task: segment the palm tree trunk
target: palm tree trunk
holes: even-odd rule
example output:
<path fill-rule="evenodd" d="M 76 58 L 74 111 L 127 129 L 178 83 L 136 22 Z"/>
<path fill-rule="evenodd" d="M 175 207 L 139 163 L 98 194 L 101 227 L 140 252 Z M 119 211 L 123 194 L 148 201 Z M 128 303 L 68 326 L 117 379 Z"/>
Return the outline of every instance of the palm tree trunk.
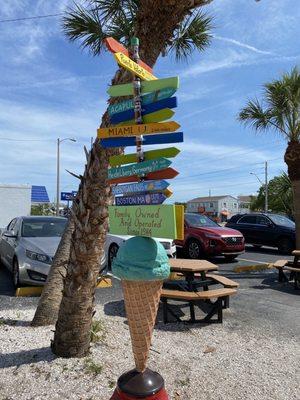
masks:
<path fill-rule="evenodd" d="M 107 182 L 108 161 L 111 151 L 102 149 L 97 139 L 91 151 L 81 182 L 79 193 L 76 200 L 73 204 L 73 215 L 75 223 L 75 228 L 71 238 L 71 245 L 69 263 L 64 285 L 63 296 L 58 316 L 52 349 L 56 355 L 66 357 L 82 357 L 88 354 L 90 346 L 90 332 L 94 307 L 94 299 L 100 259 L 103 252 L 108 223 L 108 206 L 111 202 L 111 190 Z M 140 39 L 141 43 L 140 52 L 141 57 L 148 65 L 153 66 L 163 49 L 172 36 L 174 30 L 178 24 L 189 12 L 191 8 L 208 2 L 193 2 L 181 0 L 144 0 L 141 4 L 137 17 L 136 34 Z M 118 73 L 113 82 L 115 84 L 130 78 L 130 74 Z M 102 120 L 102 126 L 107 126 L 108 122 L 106 113 Z"/>
<path fill-rule="evenodd" d="M 288 167 L 288 174 L 292 184 L 293 191 L 294 213 L 296 228 L 296 248 L 300 250 L 300 141 L 290 141 L 286 150 L 284 159 Z"/>
<path fill-rule="evenodd" d="M 292 183 L 293 192 L 294 204 L 294 215 L 296 227 L 296 249 L 300 251 L 300 179 L 298 180 L 293 180 Z"/>
<path fill-rule="evenodd" d="M 66 275 L 66 270 L 70 253 L 70 243 L 74 225 L 72 218 L 70 218 L 63 234 L 52 264 L 46 283 L 44 287 L 33 319 L 31 323 L 32 326 L 38 326 L 51 325 L 56 323 L 62 296 L 63 286 L 63 279 Z"/>

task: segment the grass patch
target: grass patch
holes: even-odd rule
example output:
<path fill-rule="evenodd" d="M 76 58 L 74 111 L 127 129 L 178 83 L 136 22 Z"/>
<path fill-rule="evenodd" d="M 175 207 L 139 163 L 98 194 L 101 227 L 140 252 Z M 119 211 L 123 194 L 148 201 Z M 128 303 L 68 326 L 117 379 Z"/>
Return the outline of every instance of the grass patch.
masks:
<path fill-rule="evenodd" d="M 100 342 L 104 342 L 106 338 L 106 334 L 107 334 L 106 328 L 102 320 L 94 320 L 92 321 L 91 332 L 91 341 L 94 343 Z"/>
<path fill-rule="evenodd" d="M 96 375 L 101 374 L 103 370 L 103 366 L 94 362 L 91 358 L 86 358 L 84 362 L 84 366 L 87 373 Z"/>
<path fill-rule="evenodd" d="M 247 272 L 252 272 L 252 271 L 256 272 L 263 271 L 269 269 L 273 269 L 273 266 L 274 265 L 270 264 L 265 263 L 267 264 L 262 264 L 245 266 L 241 266 L 235 267 L 233 271 L 236 273 Z"/>

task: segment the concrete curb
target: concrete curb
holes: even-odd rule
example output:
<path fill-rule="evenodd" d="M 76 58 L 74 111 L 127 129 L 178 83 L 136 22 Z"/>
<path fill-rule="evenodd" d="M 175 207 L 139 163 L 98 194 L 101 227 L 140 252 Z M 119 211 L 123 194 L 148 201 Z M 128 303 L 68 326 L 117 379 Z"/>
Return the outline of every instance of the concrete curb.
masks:
<path fill-rule="evenodd" d="M 233 269 L 234 272 L 237 273 L 257 271 L 261 271 L 274 268 L 273 263 L 271 264 L 265 263 L 267 264 L 257 264 L 244 266 L 240 266 Z"/>

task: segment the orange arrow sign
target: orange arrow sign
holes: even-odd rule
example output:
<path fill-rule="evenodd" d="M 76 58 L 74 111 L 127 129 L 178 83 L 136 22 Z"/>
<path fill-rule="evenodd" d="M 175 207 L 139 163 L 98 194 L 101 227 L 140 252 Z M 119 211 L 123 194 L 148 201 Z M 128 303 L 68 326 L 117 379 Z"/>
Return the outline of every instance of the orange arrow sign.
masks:
<path fill-rule="evenodd" d="M 118 41 L 111 37 L 109 37 L 103 40 L 106 45 L 107 49 L 113 53 L 117 53 L 120 52 L 127 56 L 128 57 L 130 56 L 128 50 L 121 44 Z M 137 63 L 140 65 L 144 68 L 151 73 L 153 72 L 152 68 L 150 67 L 145 63 L 141 60 Z"/>

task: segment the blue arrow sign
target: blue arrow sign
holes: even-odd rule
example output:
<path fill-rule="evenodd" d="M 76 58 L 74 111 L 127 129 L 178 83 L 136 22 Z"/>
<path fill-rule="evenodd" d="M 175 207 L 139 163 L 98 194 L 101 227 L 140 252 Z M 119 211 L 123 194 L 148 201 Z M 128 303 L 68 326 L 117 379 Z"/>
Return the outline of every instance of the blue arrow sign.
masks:
<path fill-rule="evenodd" d="M 158 111 L 163 109 L 166 108 L 172 109 L 177 107 L 177 98 L 175 97 L 170 97 L 172 98 L 163 99 L 149 104 L 144 106 L 142 106 L 142 115 L 146 115 L 150 113 Z M 135 116 L 134 109 L 133 109 L 121 112 L 115 114 L 110 117 L 110 123 L 115 124 L 134 119 Z"/>
<path fill-rule="evenodd" d="M 143 136 L 142 140 L 142 144 L 145 145 L 163 144 L 168 143 L 176 143 L 183 142 L 183 132 L 174 132 L 172 133 L 157 134 L 151 135 L 147 135 Z M 109 138 L 101 139 L 101 144 L 103 148 L 123 147 L 130 146 L 136 146 L 136 137 L 119 137 L 117 138 Z"/>
<path fill-rule="evenodd" d="M 162 190 L 166 189 L 169 185 L 168 181 L 163 180 L 159 180 L 155 181 L 151 180 L 149 181 L 143 181 L 138 183 L 126 184 L 120 185 L 113 187 L 112 191 L 114 195 L 118 195 L 122 194 L 140 192 L 148 192 Z"/>
<path fill-rule="evenodd" d="M 128 196 L 115 197 L 115 203 L 117 206 L 144 205 L 154 205 L 161 204 L 165 201 L 166 197 L 161 193 L 145 193 L 143 194 Z"/>
<path fill-rule="evenodd" d="M 161 90 L 144 95 L 141 97 L 142 103 L 143 106 L 157 101 L 160 100 L 171 97 L 176 91 L 176 89 L 172 88 L 166 88 Z M 114 114 L 118 113 L 132 109 L 134 109 L 134 103 L 133 99 L 129 99 L 121 102 L 115 103 L 109 106 L 108 108 L 108 112 L 110 116 L 114 115 Z"/>

